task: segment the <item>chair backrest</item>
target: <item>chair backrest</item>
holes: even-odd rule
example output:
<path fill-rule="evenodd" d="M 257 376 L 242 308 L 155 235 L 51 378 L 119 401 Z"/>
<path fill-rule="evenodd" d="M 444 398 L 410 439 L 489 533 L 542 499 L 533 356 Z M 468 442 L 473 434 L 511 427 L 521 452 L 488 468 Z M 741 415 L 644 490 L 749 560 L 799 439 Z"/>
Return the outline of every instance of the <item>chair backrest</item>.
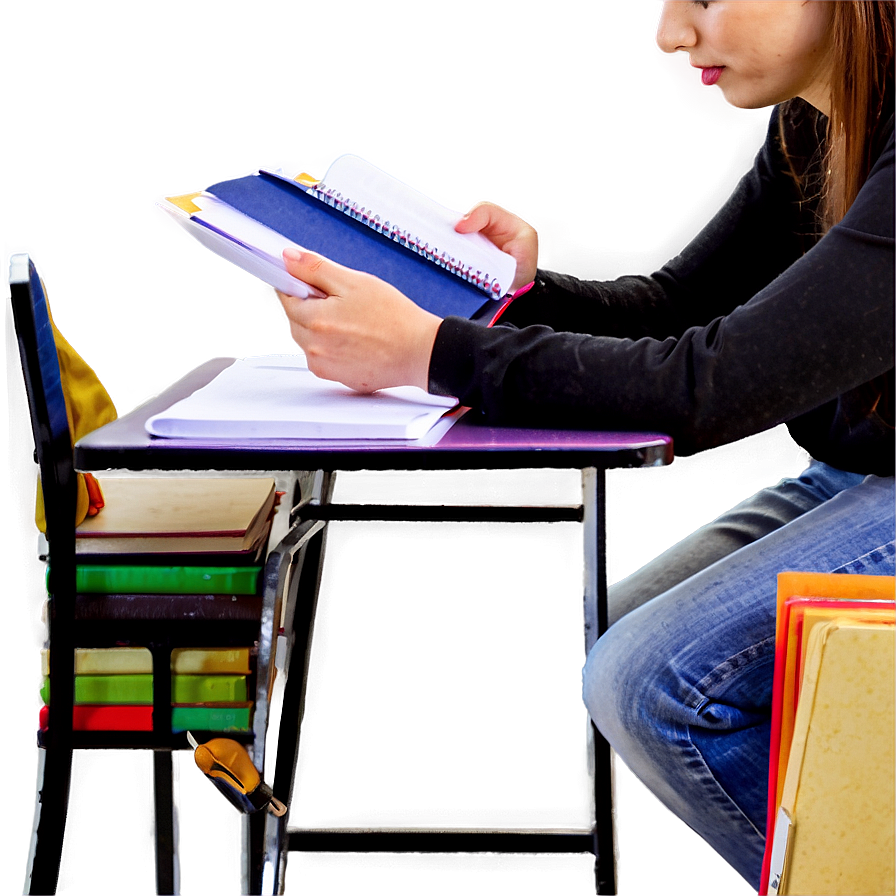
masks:
<path fill-rule="evenodd" d="M 77 495 L 77 479 L 73 463 L 72 441 L 55 342 L 45 293 L 35 266 L 26 254 L 12 256 L 10 263 L 10 293 L 14 322 L 28 400 L 36 457 L 40 471 L 46 516 L 46 534 L 54 561 L 71 550 L 72 562 L 74 553 L 74 524 Z"/>

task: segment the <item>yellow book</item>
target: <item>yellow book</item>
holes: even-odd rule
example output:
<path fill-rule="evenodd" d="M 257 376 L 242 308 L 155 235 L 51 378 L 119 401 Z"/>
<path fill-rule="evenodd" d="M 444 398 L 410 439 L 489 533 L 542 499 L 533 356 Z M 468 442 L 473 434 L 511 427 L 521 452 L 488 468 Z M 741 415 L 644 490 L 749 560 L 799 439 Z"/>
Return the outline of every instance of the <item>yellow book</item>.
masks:
<path fill-rule="evenodd" d="M 112 648 L 75 648 L 75 675 L 94 674 L 146 674 L 152 672 L 152 655 L 146 647 L 116 647 Z M 50 659 L 49 650 L 43 649 L 41 654 L 43 676 L 49 675 Z"/>
<path fill-rule="evenodd" d="M 178 674 L 225 674 L 248 675 L 250 671 L 250 647 L 204 648 L 175 648 L 171 655 L 171 672 Z M 152 658 L 149 650 L 142 647 L 116 647 L 112 648 L 75 648 L 75 674 L 80 675 L 143 674 L 152 673 Z M 49 652 L 45 648 L 42 652 L 42 673 L 45 677 L 49 673 Z"/>
<path fill-rule="evenodd" d="M 250 673 L 250 647 L 236 647 L 232 648 L 180 648 L 172 650 L 171 663 L 172 672 L 179 674 L 219 674 L 223 673 L 247 675 Z"/>
<path fill-rule="evenodd" d="M 896 629 L 891 625 L 833 620 L 815 625 L 808 637 L 803 679 L 781 798 L 781 809 L 792 822 L 787 838 L 783 870 L 772 868 L 771 877 L 778 880 L 778 894 L 893 894 L 896 879 L 894 821 L 896 714 Z"/>

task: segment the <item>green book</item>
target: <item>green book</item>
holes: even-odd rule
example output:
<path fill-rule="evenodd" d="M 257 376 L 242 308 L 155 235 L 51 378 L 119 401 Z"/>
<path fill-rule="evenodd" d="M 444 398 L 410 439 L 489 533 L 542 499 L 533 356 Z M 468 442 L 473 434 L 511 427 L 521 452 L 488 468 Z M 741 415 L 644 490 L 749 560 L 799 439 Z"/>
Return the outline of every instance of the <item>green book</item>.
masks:
<path fill-rule="evenodd" d="M 251 726 L 251 704 L 233 706 L 222 705 L 216 706 L 173 706 L 172 712 L 171 730 L 177 732 L 190 730 L 197 731 L 205 730 L 214 731 L 248 731 Z"/>
<path fill-rule="evenodd" d="M 116 704 L 147 705 L 152 703 L 153 693 L 153 676 L 149 674 L 124 674 L 120 675 L 75 675 L 75 704 Z M 47 676 L 41 689 L 41 696 L 46 705 L 50 705 L 50 682 Z"/>
<path fill-rule="evenodd" d="M 140 566 L 91 564 L 78 566 L 76 572 L 76 588 L 79 593 L 146 594 L 253 594 L 257 592 L 261 570 L 261 566 L 231 567 L 176 566 L 150 565 Z"/>
<path fill-rule="evenodd" d="M 172 679 L 172 703 L 177 704 L 243 702 L 247 700 L 247 685 L 246 676 L 236 675 L 219 674 L 215 675 L 175 675 Z"/>

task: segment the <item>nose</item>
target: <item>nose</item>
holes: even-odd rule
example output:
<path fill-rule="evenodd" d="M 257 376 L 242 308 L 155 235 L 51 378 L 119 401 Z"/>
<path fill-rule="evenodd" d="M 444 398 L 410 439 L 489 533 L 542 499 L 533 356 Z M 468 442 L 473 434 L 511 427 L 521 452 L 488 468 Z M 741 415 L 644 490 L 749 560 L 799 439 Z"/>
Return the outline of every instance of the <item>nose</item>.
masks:
<path fill-rule="evenodd" d="M 691 0 L 672 0 L 664 2 L 657 30 L 656 41 L 662 52 L 671 53 L 681 50 L 685 50 L 695 45 L 697 37 L 690 15 Z"/>

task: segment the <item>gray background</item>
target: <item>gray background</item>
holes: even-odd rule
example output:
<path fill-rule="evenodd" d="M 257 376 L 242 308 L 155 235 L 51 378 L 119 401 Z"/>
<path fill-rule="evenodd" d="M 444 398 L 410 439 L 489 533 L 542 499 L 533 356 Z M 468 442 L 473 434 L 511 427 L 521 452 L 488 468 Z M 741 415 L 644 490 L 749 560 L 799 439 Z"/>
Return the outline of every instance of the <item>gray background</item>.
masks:
<path fill-rule="evenodd" d="M 652 41 L 656 2 L 319 2 L 55 2 L 3 0 L 0 10 L 2 84 L 0 199 L 3 262 L 13 251 L 30 250 L 46 275 L 57 320 L 100 372 L 123 413 L 208 356 L 290 349 L 289 335 L 269 290 L 186 239 L 153 205 L 158 199 L 265 166 L 320 174 L 337 152 L 356 150 L 459 208 L 489 197 L 522 214 L 539 229 L 543 265 L 599 277 L 650 269 L 675 249 L 728 191 L 761 138 L 766 114 L 738 112 L 703 86 L 684 58 L 664 58 Z M 14 355 L 4 331 L 3 402 L 2 891 L 18 891 L 31 795 L 34 658 L 40 590 L 33 563 L 32 468 Z M 612 575 L 620 575 L 758 485 L 798 466 L 801 458 L 780 432 L 656 472 L 612 474 Z M 622 771 L 622 886 L 626 892 L 746 892 L 744 885 Z"/>

